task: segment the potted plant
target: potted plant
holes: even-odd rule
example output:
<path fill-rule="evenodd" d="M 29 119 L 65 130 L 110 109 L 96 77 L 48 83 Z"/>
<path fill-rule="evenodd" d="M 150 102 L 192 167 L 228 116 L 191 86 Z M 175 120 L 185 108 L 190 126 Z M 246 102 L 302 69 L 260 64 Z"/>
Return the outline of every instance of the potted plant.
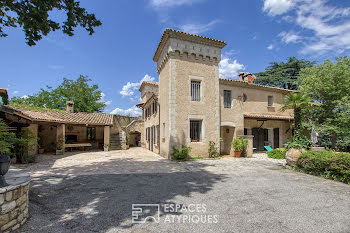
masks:
<path fill-rule="evenodd" d="M 59 139 L 61 140 L 57 140 L 56 143 L 56 155 L 62 155 L 63 153 L 63 141 L 64 143 L 63 139 Z"/>
<path fill-rule="evenodd" d="M 127 150 L 128 148 L 126 143 L 124 143 L 121 145 L 122 149 L 123 150 Z"/>
<path fill-rule="evenodd" d="M 248 142 L 248 140 L 243 137 L 239 137 L 235 139 L 231 143 L 234 150 L 234 156 L 239 158 L 240 157 L 242 152 L 246 149 Z"/>
<path fill-rule="evenodd" d="M 109 144 L 105 144 L 104 147 L 104 151 L 107 152 L 109 151 L 109 146 L 110 148 Z"/>

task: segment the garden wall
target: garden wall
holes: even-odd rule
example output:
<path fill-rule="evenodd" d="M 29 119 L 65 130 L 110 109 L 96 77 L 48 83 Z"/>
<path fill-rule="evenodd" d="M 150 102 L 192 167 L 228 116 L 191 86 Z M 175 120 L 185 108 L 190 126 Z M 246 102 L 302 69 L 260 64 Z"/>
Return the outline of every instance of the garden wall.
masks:
<path fill-rule="evenodd" d="M 30 177 L 27 173 L 23 173 L 20 169 L 12 169 L 12 167 L 6 176 L 6 182 L 10 185 L 0 189 L 0 231 L 5 233 L 15 231 L 25 223 L 29 217 L 28 208 L 29 201 L 28 197 L 29 189 Z"/>

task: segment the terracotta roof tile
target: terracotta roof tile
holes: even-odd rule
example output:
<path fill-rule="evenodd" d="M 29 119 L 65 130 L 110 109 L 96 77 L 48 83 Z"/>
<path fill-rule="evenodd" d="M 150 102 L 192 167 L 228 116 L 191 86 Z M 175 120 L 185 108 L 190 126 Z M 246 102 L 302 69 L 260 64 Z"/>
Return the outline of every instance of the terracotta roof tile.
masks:
<path fill-rule="evenodd" d="M 244 116 L 246 118 L 250 118 L 267 119 L 284 120 L 293 120 L 294 118 L 293 116 L 289 115 L 284 115 L 276 113 L 245 113 Z"/>
<path fill-rule="evenodd" d="M 44 111 L 36 111 L 22 108 L 18 108 L 11 106 L 6 106 L 9 108 L 32 119 L 33 120 L 42 121 L 55 122 L 75 124 L 79 124 L 100 125 L 113 125 L 113 114 L 97 113 L 89 113 L 83 112 L 71 113 L 62 111 L 54 111 L 50 110 Z"/>

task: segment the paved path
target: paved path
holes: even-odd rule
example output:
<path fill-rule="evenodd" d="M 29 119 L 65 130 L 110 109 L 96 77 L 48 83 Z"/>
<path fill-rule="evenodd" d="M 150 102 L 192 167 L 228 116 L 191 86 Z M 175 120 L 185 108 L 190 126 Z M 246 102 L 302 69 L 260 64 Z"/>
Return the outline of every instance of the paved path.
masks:
<path fill-rule="evenodd" d="M 350 232 L 350 186 L 340 183 L 288 170 L 282 168 L 283 160 L 266 159 L 264 155 L 258 155 L 254 158 L 248 159 L 225 158 L 217 160 L 201 160 L 180 163 L 168 161 L 142 148 L 134 148 L 127 151 L 95 152 L 57 156 L 43 155 L 38 163 L 25 168 L 33 177 L 30 195 L 30 208 L 31 220 L 22 228 L 21 232 L 199 232 L 323 232 Z M 159 223 L 149 222 L 142 224 L 133 224 L 131 220 L 131 206 L 138 203 L 161 203 Z M 156 218 L 157 214 L 156 208 L 149 206 L 148 213 Z M 171 205 L 180 207 L 181 211 L 169 213 Z"/>

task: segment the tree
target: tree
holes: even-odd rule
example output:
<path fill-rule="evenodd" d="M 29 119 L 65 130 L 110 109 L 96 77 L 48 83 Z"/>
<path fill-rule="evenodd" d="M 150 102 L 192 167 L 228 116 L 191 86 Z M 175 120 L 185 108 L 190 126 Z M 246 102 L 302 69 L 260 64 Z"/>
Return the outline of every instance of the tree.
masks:
<path fill-rule="evenodd" d="M 301 83 L 300 90 L 305 93 L 309 94 L 312 99 L 322 104 L 320 106 L 313 109 L 312 120 L 320 132 L 324 134 L 332 137 L 332 148 L 336 147 L 337 142 L 342 142 L 346 141 L 350 142 L 350 125 L 349 121 L 350 105 L 350 58 L 346 57 L 336 58 L 336 64 L 328 60 L 317 66 L 311 67 L 304 69 L 300 72 L 300 79 Z"/>
<path fill-rule="evenodd" d="M 294 112 L 294 129 L 295 131 L 299 131 L 301 127 L 301 123 L 303 119 L 303 113 L 304 111 L 304 114 L 309 106 L 316 104 L 312 102 L 312 100 L 308 94 L 296 92 L 297 93 L 291 93 L 285 97 L 285 103 L 281 106 L 281 111 L 285 111 L 291 108 Z"/>
<path fill-rule="evenodd" d="M 74 101 L 74 108 L 75 112 L 102 112 L 106 104 L 102 100 L 102 93 L 99 89 L 98 85 L 92 85 L 90 86 L 88 82 L 92 80 L 86 77 L 88 76 L 79 75 L 81 76 L 75 80 L 71 80 L 64 78 L 62 83 L 57 88 L 53 88 L 47 85 L 47 89 L 41 89 L 38 94 L 31 95 L 26 98 L 15 97 L 10 100 L 10 104 L 21 107 L 22 106 L 35 107 L 51 109 L 59 109 L 64 110 L 66 107 L 66 101 Z"/>
<path fill-rule="evenodd" d="M 45 36 L 52 31 L 58 30 L 62 29 L 63 33 L 73 37 L 74 28 L 80 26 L 86 29 L 91 36 L 94 32 L 94 28 L 99 26 L 102 24 L 94 15 L 87 12 L 84 8 L 80 7 L 79 1 L 71 0 L 16 0 L 18 1 L 10 0 L 0 0 L 0 37 L 4 37 L 9 36 L 2 30 L 7 27 L 22 27 L 26 38 L 26 43 L 30 46 L 36 45 L 37 41 L 41 40 L 43 35 Z M 49 14 L 53 11 L 64 11 L 66 14 L 66 20 L 63 22 L 55 22 Z"/>
<path fill-rule="evenodd" d="M 294 90 L 298 89 L 298 85 L 299 83 L 298 79 L 300 70 L 304 68 L 313 66 L 316 63 L 301 59 L 297 59 L 296 57 L 289 57 L 286 62 L 270 62 L 270 65 L 266 68 L 264 72 L 260 72 L 255 74 L 257 78 L 256 77 L 255 83 L 263 85 L 278 87 Z"/>
<path fill-rule="evenodd" d="M 15 136 L 15 134 L 10 132 L 7 130 L 7 126 L 3 120 L 1 118 L 0 121 L 0 155 L 3 154 L 9 154 L 11 149 L 12 147 L 13 149 L 13 144 Z"/>

